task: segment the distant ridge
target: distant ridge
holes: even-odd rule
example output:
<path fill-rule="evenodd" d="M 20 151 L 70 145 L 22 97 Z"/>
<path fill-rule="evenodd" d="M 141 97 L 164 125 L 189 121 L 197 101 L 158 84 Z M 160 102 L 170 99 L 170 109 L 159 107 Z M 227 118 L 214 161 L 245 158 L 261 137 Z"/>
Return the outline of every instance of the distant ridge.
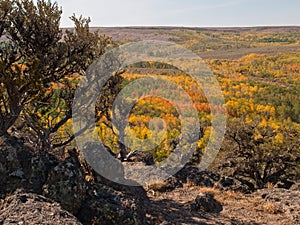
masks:
<path fill-rule="evenodd" d="M 264 26 L 242 27 L 194 27 L 172 26 L 124 26 L 116 27 L 118 26 L 114 27 L 91 27 L 91 30 L 108 30 L 106 31 L 113 30 L 166 30 L 164 31 L 173 30 L 183 29 L 187 30 L 193 30 L 209 32 L 300 32 L 300 26 Z M 64 30 L 69 29 L 73 29 L 71 28 L 61 28 Z"/>

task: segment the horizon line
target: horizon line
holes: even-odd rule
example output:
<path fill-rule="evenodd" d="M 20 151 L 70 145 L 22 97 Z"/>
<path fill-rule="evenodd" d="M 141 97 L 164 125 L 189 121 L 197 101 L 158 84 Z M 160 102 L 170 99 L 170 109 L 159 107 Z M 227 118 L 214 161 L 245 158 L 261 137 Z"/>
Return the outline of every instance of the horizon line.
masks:
<path fill-rule="evenodd" d="M 189 28 L 193 29 L 209 28 L 215 28 L 213 29 L 220 28 L 245 28 L 290 28 L 295 27 L 300 28 L 300 25 L 257 25 L 241 26 L 237 25 L 227 26 L 191 26 L 171 25 L 119 25 L 115 26 L 111 25 L 105 26 L 96 26 L 92 25 L 94 26 L 90 26 L 90 28 Z M 71 29 L 75 27 L 72 27 L 66 26 L 62 26 L 59 28 L 66 29 Z"/>

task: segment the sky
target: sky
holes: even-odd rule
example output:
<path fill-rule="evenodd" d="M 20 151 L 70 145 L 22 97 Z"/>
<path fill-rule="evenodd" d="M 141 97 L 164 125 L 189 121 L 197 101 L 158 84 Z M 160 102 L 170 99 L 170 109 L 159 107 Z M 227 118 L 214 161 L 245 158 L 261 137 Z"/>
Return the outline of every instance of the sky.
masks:
<path fill-rule="evenodd" d="M 62 6 L 63 12 L 61 23 L 61 27 L 72 27 L 72 22 L 68 18 L 74 14 L 92 18 L 91 26 L 101 27 L 104 26 L 108 27 L 127 26 L 174 26 L 197 27 L 208 27 L 263 26 L 300 25 L 300 0 L 203 0 L 57 0 L 58 4 Z"/>

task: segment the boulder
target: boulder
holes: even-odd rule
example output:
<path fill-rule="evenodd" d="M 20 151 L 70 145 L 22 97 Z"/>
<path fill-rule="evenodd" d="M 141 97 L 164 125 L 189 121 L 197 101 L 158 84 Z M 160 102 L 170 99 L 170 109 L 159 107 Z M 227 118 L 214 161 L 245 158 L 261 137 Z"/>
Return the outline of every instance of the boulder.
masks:
<path fill-rule="evenodd" d="M 23 139 L 14 137 L 14 136 L 5 135 L 5 136 L 0 137 L 0 184 L 1 182 L 0 196 L 4 197 L 6 193 L 13 193 L 16 189 L 20 188 L 40 194 L 41 194 L 43 185 L 47 180 L 49 171 L 57 165 L 58 161 L 56 157 L 44 151 L 39 151 L 35 150 L 24 142 L 23 143 Z"/>
<path fill-rule="evenodd" d="M 0 181 L 1 185 L 0 194 L 3 197 L 6 193 L 10 193 L 15 191 L 16 189 L 26 185 L 29 181 L 29 176 L 31 167 L 30 164 L 30 159 L 33 153 L 30 149 L 26 148 L 21 141 L 16 138 L 6 135 L 1 137 L 0 138 Z"/>
<path fill-rule="evenodd" d="M 222 211 L 223 209 L 222 205 L 217 201 L 215 199 L 213 194 L 211 193 L 206 192 L 204 193 L 200 193 L 196 198 L 194 202 L 190 204 L 191 211 L 201 211 L 209 213 L 218 213 Z"/>
<path fill-rule="evenodd" d="M 25 192 L 19 189 L 14 193 L 6 198 L 0 205 L 0 224 L 6 225 L 7 224 L 48 224 L 57 225 L 61 224 L 78 225 L 82 224 L 72 214 L 62 209 L 60 205 L 40 195 Z"/>
<path fill-rule="evenodd" d="M 32 156 L 31 161 L 31 167 L 30 182 L 32 186 L 32 191 L 39 194 L 42 194 L 42 190 L 43 186 L 46 182 L 48 179 L 49 174 L 51 170 L 57 166 L 58 166 L 59 162 L 58 158 L 55 156 L 44 151 L 38 151 Z"/>
<path fill-rule="evenodd" d="M 0 180 L 1 186 L 0 193 L 0 197 L 13 192 L 19 188 L 23 188 L 29 191 L 32 191 L 40 194 L 42 191 L 42 186 L 47 179 L 49 171 L 59 163 L 56 157 L 46 152 L 42 151 L 35 151 L 28 145 L 23 142 L 22 139 L 7 135 L 0 137 Z"/>
<path fill-rule="evenodd" d="M 91 179 L 87 180 L 82 164 L 83 163 L 76 150 L 69 151 L 69 155 L 66 159 L 60 160 L 55 156 L 44 151 L 39 151 L 32 146 L 24 142 L 24 139 L 6 135 L 0 138 L 0 180 L 1 184 L 0 193 L 0 199 L 11 195 L 12 197 L 5 200 L 1 206 L 0 224 L 80 224 L 76 219 L 72 221 L 71 213 L 79 218 L 85 224 L 145 224 L 146 215 L 143 202 L 144 200 L 148 200 L 145 190 L 141 187 L 126 187 L 110 181 L 99 175 L 93 170 L 89 171 Z M 120 179 L 125 179 L 123 171 L 122 164 L 114 161 L 113 165 L 104 163 L 100 164 L 100 168 L 107 166 L 106 171 L 110 171 Z M 12 195 L 16 190 L 22 188 L 24 192 L 18 192 Z M 132 185 L 139 185 L 132 181 Z M 61 223 L 57 222 L 61 218 Z M 54 217 L 49 219 L 48 216 Z"/>
<path fill-rule="evenodd" d="M 146 194 L 141 187 L 125 187 L 120 186 L 120 189 L 102 184 L 98 183 L 93 184 L 89 184 L 88 189 L 87 195 L 85 200 L 78 215 L 79 220 L 84 224 L 115 225 L 120 225 L 118 224 L 126 225 L 145 224 L 146 213 L 145 213 L 143 205 L 143 201 L 147 199 L 142 199 Z"/>

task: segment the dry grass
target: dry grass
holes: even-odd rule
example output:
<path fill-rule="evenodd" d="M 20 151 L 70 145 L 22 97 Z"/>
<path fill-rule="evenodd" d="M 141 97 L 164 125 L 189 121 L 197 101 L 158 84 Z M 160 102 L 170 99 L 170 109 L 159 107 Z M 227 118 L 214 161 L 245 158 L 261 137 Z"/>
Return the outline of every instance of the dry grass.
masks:
<path fill-rule="evenodd" d="M 281 206 L 278 205 L 274 203 L 271 202 L 267 202 L 263 204 L 258 207 L 257 206 L 257 210 L 262 211 L 265 213 L 272 214 L 276 214 L 283 213 L 284 211 Z"/>
<path fill-rule="evenodd" d="M 200 187 L 199 190 L 199 192 L 203 193 L 207 192 L 213 194 L 215 196 L 220 195 L 221 193 L 221 191 L 217 189 L 208 187 Z"/>
<path fill-rule="evenodd" d="M 218 192 L 214 192 L 217 194 L 215 194 L 215 198 L 219 201 L 225 203 L 225 204 L 234 202 L 239 201 L 241 201 L 243 199 L 244 193 L 240 192 L 232 191 L 222 191 L 218 190 Z"/>
<path fill-rule="evenodd" d="M 164 215 L 158 221 L 163 221 L 170 217 L 170 213 L 172 210 L 172 220 L 174 220 L 173 216 L 177 214 L 177 218 L 185 218 L 180 222 L 189 220 L 191 221 L 202 220 L 194 214 L 191 214 L 189 206 L 196 198 L 199 194 L 207 192 L 213 194 L 215 199 L 223 205 L 223 211 L 213 217 L 217 222 L 213 224 L 225 224 L 220 222 L 225 220 L 239 221 L 239 224 L 269 224 L 267 225 L 279 224 L 278 221 L 282 224 L 294 224 L 286 214 L 285 215 L 286 210 L 276 203 L 263 199 L 260 193 L 259 195 L 252 194 L 245 194 L 240 192 L 228 191 L 223 191 L 216 188 L 193 186 L 188 186 L 192 184 L 188 184 L 183 187 L 167 192 L 154 191 L 153 189 L 148 190 L 148 196 L 155 204 L 155 211 L 160 215 Z M 156 183 L 149 186 L 155 189 L 159 189 L 165 185 L 164 183 Z M 179 223 L 182 224 L 196 224 L 192 222 L 190 223 Z M 166 214 L 162 209 L 167 209 Z M 209 214 L 207 214 L 208 218 L 212 219 Z M 157 214 L 154 218 L 158 218 Z"/>
<path fill-rule="evenodd" d="M 167 182 L 156 182 L 154 183 L 150 183 L 145 187 L 143 187 L 147 190 L 160 191 L 164 189 L 168 184 Z"/>

